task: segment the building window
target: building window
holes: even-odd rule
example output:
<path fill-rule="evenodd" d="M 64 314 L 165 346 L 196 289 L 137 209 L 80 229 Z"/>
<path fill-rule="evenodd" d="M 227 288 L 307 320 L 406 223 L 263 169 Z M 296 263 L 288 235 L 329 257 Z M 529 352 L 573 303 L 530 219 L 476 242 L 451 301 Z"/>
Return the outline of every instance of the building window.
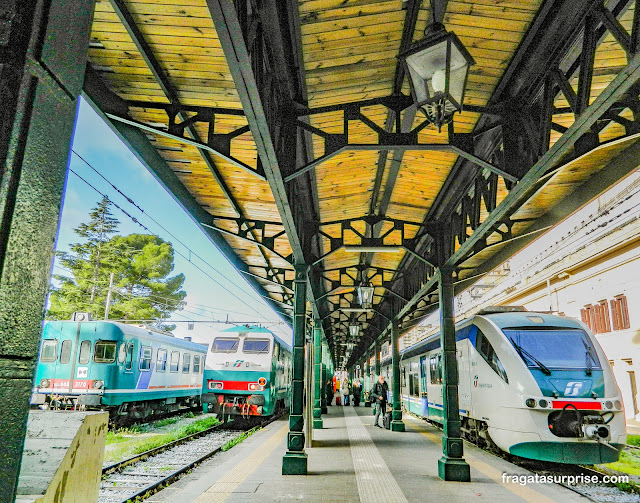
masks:
<path fill-rule="evenodd" d="M 605 333 L 611 331 L 611 327 L 608 302 L 605 299 L 594 305 L 587 305 L 581 311 L 581 319 L 591 330 L 595 334 Z"/>
<path fill-rule="evenodd" d="M 613 323 L 613 330 L 621 330 L 630 328 L 629 314 L 626 296 L 621 295 L 615 297 L 610 303 L 611 307 Z"/>

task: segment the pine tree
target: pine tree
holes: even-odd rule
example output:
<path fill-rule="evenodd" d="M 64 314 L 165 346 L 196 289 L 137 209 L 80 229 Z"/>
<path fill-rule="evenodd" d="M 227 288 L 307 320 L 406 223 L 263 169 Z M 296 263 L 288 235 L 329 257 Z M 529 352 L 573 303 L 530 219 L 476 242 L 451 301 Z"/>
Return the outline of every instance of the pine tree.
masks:
<path fill-rule="evenodd" d="M 48 319 L 69 319 L 74 311 L 91 312 L 95 319 L 103 319 L 108 290 L 110 273 L 114 273 L 113 294 L 109 314 L 109 319 L 142 320 L 157 320 L 157 325 L 171 331 L 174 327 L 162 325 L 162 320 L 169 318 L 172 312 L 183 307 L 186 293 L 180 290 L 185 280 L 183 273 L 169 278 L 173 267 L 174 251 L 172 245 L 156 236 L 143 234 L 117 235 L 118 221 L 110 211 L 111 202 L 105 197 L 91 212 L 89 222 L 79 225 L 74 231 L 84 241 L 70 245 L 71 253 L 58 253 L 63 267 L 71 272 L 71 276 L 55 275 L 55 279 L 60 282 L 60 287 L 51 289 L 50 308 L 47 314 Z"/>

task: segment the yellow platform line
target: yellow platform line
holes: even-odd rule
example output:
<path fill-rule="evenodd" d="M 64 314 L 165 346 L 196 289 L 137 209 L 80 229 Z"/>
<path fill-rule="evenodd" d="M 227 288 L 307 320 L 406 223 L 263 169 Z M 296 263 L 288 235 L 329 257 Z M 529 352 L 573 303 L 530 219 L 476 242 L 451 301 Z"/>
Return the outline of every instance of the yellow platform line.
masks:
<path fill-rule="evenodd" d="M 511 484 L 503 481 L 501 471 L 480 460 L 468 452 L 463 456 L 469 465 L 523 500 L 529 503 L 556 503 L 556 501 L 551 499 L 537 491 L 529 487 L 517 484 Z M 413 430 L 418 432 L 432 442 L 438 445 L 442 445 L 442 441 L 440 437 L 428 431 L 424 431 L 411 421 L 404 422 Z"/>
<path fill-rule="evenodd" d="M 224 503 L 238 487 L 243 482 L 265 461 L 285 438 L 289 430 L 288 422 L 274 433 L 253 452 L 224 475 L 204 492 L 194 500 L 194 503 Z"/>

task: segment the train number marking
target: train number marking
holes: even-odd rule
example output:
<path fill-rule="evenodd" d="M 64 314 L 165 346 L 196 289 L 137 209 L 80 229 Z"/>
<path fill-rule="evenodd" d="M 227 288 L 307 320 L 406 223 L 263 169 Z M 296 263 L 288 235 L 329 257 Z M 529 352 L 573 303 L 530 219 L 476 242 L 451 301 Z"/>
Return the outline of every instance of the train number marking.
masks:
<path fill-rule="evenodd" d="M 564 396 L 578 396 L 583 385 L 583 383 L 579 381 L 571 381 L 573 382 L 568 382 L 565 390 L 564 391 Z"/>

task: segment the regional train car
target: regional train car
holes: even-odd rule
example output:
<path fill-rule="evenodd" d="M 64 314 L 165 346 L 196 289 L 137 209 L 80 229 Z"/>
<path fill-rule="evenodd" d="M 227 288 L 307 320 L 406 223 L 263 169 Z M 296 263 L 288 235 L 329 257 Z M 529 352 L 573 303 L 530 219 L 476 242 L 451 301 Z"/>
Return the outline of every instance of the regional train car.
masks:
<path fill-rule="evenodd" d="M 209 411 L 217 413 L 224 420 L 232 416 L 240 416 L 247 418 L 272 415 L 288 406 L 292 364 L 291 348 L 287 343 L 265 328 L 254 326 L 237 326 L 225 330 L 213 339 L 208 356 L 204 377 L 202 401 Z"/>
<path fill-rule="evenodd" d="M 32 397 L 32 404 L 65 407 L 109 410 L 111 417 L 116 418 L 125 416 L 138 419 L 156 414 L 175 411 L 184 406 L 191 407 L 199 406 L 207 346 L 176 338 L 170 334 L 136 326 L 106 321 L 56 321 L 47 323 L 44 328 Z"/>
<path fill-rule="evenodd" d="M 626 441 L 625 420 L 621 395 L 608 362 L 595 337 L 583 323 L 570 318 L 512 308 L 511 313 L 499 308 L 483 310 L 477 315 L 456 325 L 456 342 L 459 377 L 459 409 L 463 434 L 468 440 L 493 447 L 521 457 L 546 461 L 577 464 L 607 463 L 616 461 Z M 401 390 L 404 406 L 410 412 L 438 423 L 443 422 L 442 391 L 442 360 L 439 333 L 402 351 L 401 357 Z"/>

